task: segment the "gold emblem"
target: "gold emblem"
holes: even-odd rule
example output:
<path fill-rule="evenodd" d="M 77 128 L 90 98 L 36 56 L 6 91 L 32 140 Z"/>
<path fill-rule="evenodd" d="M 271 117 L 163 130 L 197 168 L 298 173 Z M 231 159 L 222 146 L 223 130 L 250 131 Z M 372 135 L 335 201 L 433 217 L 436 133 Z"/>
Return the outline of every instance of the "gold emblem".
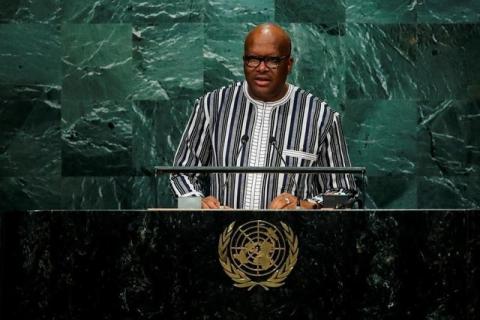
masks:
<path fill-rule="evenodd" d="M 245 223 L 234 230 L 235 222 L 232 222 L 223 232 L 220 236 L 218 246 L 219 260 L 226 274 L 235 282 L 234 286 L 250 290 L 256 286 L 260 286 L 267 290 L 271 288 L 279 287 L 283 285 L 285 280 L 292 270 L 297 262 L 298 250 L 298 239 L 289 226 L 281 221 L 282 231 L 271 223 L 261 220 L 256 220 Z"/>

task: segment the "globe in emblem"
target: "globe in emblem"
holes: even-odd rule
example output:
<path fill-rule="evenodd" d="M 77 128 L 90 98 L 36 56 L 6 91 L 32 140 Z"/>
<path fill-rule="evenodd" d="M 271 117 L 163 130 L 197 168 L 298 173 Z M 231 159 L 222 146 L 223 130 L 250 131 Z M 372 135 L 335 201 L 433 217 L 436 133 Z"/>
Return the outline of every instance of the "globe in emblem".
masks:
<path fill-rule="evenodd" d="M 298 238 L 287 224 L 280 222 L 281 230 L 271 223 L 261 220 L 253 220 L 234 229 L 235 222 L 230 223 L 224 230 L 219 238 L 218 246 L 219 260 L 224 272 L 234 281 L 234 286 L 240 288 L 246 288 L 250 290 L 258 285 L 266 290 L 280 287 L 284 285 L 286 279 L 293 269 L 297 261 L 298 253 Z"/>
<path fill-rule="evenodd" d="M 286 258 L 287 246 L 283 233 L 274 225 L 268 222 L 260 220 L 256 220 L 244 224 L 238 227 L 232 236 L 230 244 L 230 256 L 234 265 L 246 274 L 255 277 L 261 277 L 270 275 L 284 263 Z"/>

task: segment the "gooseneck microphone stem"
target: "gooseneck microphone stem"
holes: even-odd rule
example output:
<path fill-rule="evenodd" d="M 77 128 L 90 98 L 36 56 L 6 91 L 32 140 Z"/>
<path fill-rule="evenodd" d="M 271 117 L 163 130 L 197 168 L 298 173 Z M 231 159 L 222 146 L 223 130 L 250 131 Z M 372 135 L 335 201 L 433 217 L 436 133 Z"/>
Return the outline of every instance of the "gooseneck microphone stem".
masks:
<path fill-rule="evenodd" d="M 241 138 L 241 144 L 236 153 L 233 159 L 234 159 L 233 166 L 235 166 L 242 151 L 249 140 L 249 136 L 245 134 Z M 224 196 L 224 205 L 226 205 L 227 197 L 227 187 L 230 182 L 231 173 L 227 173 L 226 176 L 225 180 L 223 185 L 222 192 Z"/>
<path fill-rule="evenodd" d="M 281 159 L 286 168 L 287 166 L 287 164 L 282 155 L 277 145 L 277 143 L 275 137 L 271 136 L 269 140 L 269 144 L 275 149 L 277 153 L 277 157 Z"/>
<path fill-rule="evenodd" d="M 273 146 L 277 153 L 277 155 L 281 160 L 285 166 L 286 167 L 288 167 L 286 162 L 282 155 L 277 145 L 277 142 L 275 137 L 271 136 L 269 140 L 269 144 L 272 146 Z M 293 195 L 295 196 L 297 200 L 297 204 L 296 205 L 297 209 L 301 208 L 300 197 L 299 199 L 298 192 L 298 182 L 296 178 L 294 181 L 294 183 L 295 191 Z M 292 178 L 289 172 L 289 176 L 287 180 L 287 189 L 288 187 L 288 181 Z"/>

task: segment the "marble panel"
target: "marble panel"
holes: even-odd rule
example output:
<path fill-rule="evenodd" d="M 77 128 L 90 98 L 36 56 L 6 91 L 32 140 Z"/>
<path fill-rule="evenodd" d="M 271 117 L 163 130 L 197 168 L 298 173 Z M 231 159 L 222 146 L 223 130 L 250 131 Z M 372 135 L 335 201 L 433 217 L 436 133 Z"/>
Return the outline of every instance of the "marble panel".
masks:
<path fill-rule="evenodd" d="M 387 25 L 349 23 L 346 27 L 346 33 L 344 45 L 345 49 L 345 58 L 347 62 L 346 73 L 346 91 L 348 99 L 416 99 L 417 93 L 416 49 L 417 43 L 416 26 L 409 24 Z"/>
<path fill-rule="evenodd" d="M 242 0 L 238 1 L 220 0 L 205 0 L 205 16 L 204 21 L 208 23 L 223 22 L 250 22 L 259 23 L 273 21 L 274 15 L 274 0 Z"/>
<path fill-rule="evenodd" d="M 122 0 L 85 0 L 81 1 L 64 1 L 64 7 L 63 22 L 66 23 L 84 24 L 91 23 L 125 23 L 131 21 L 133 9 L 132 1 Z"/>
<path fill-rule="evenodd" d="M 128 176 L 132 174 L 132 107 L 129 102 L 105 101 L 96 103 L 68 100 L 64 100 L 62 109 L 62 176 Z"/>
<path fill-rule="evenodd" d="M 16 210 L 36 210 L 61 209 L 61 177 L 52 175 L 48 176 L 27 176 L 5 177 L 0 177 L 0 212 Z"/>
<path fill-rule="evenodd" d="M 134 209 L 163 208 L 177 208 L 177 201 L 173 194 L 173 192 L 170 187 L 168 174 L 156 177 L 150 176 L 135 177 L 132 186 L 132 203 L 131 208 Z"/>
<path fill-rule="evenodd" d="M 133 98 L 139 100 L 170 100 L 199 98 L 203 91 L 203 53 L 204 33 L 203 24 L 193 23 L 177 23 L 175 24 L 163 24 L 151 26 L 135 26 L 133 33 L 133 63 L 136 75 L 133 86 Z"/>
<path fill-rule="evenodd" d="M 480 64 L 479 59 L 473 56 L 474 50 L 467 54 L 466 46 L 480 36 L 479 28 L 476 25 L 466 24 L 447 25 L 443 24 L 438 25 L 434 24 L 419 24 L 417 32 L 418 36 L 417 68 L 418 94 L 419 99 L 433 100 L 440 99 L 465 99 L 468 95 L 469 84 L 474 84 L 468 80 L 467 72 L 471 68 L 479 68 Z M 473 76 L 477 80 L 476 84 L 478 85 L 479 76 Z"/>
<path fill-rule="evenodd" d="M 445 208 L 480 208 L 480 199 L 478 195 L 480 194 L 480 175 L 476 174 L 477 175 L 465 176 L 417 176 L 418 186 L 418 208 L 434 208 L 438 209 Z"/>
<path fill-rule="evenodd" d="M 173 1 L 169 0 L 155 0 L 151 1 L 133 0 L 131 3 L 133 14 L 132 19 L 132 23 L 141 24 L 172 23 L 171 22 L 190 22 L 195 23 L 202 22 L 204 17 L 204 13 L 203 11 L 206 0 L 177 0 Z"/>
<path fill-rule="evenodd" d="M 120 209 L 129 209 L 132 205 L 132 193 L 133 177 L 102 177 L 86 176 L 84 177 L 62 177 L 61 182 L 61 207 L 64 209 L 74 209 L 83 210 L 95 208 L 119 210 Z"/>
<path fill-rule="evenodd" d="M 15 176 L 60 176 L 61 162 L 61 155 L 60 148 L 61 144 L 60 129 L 60 91 L 58 87 L 48 86 L 18 86 L 0 85 L 0 177 Z"/>
<path fill-rule="evenodd" d="M 135 101 L 133 111 L 133 161 L 135 170 L 137 175 L 151 175 L 154 166 L 167 165 L 171 165 L 180 140 L 194 106 L 194 101 L 178 100 L 170 101 Z"/>
<path fill-rule="evenodd" d="M 2 10 L 0 10 L 0 23 L 32 23 L 55 24 L 61 23 L 63 16 L 63 9 L 64 3 L 68 3 L 71 1 L 57 0 L 38 0 L 34 1 L 28 0 L 2 0 Z"/>
<path fill-rule="evenodd" d="M 280 22 L 318 23 L 339 23 L 345 21 L 345 15 L 346 7 L 345 0 L 326 0 L 322 1 L 300 0 L 275 0 L 275 21 Z"/>
<path fill-rule="evenodd" d="M 93 25 L 77 24 L 65 24 L 62 28 L 62 41 L 63 53 L 62 57 L 63 75 L 63 87 L 62 98 L 66 100 L 99 101 L 110 99 L 124 100 L 132 95 L 132 45 L 131 41 L 132 33 L 131 25 L 125 24 L 97 24 Z"/>
<path fill-rule="evenodd" d="M 345 35 L 345 29 L 343 25 L 335 24 L 327 25 L 296 23 L 285 24 L 285 28 L 289 32 L 292 39 L 294 64 L 289 79 L 291 83 L 304 89 L 310 92 L 321 99 L 327 101 L 335 110 L 339 111 L 339 106 L 343 101 L 345 97 L 345 54 L 343 48 L 343 39 Z"/>
<path fill-rule="evenodd" d="M 477 23 L 469 26 L 472 27 L 465 32 L 469 34 L 468 39 L 462 46 L 465 56 L 466 73 L 467 87 L 467 94 L 468 98 L 475 99 L 476 101 L 480 101 L 480 59 L 477 58 L 480 56 L 480 23 Z"/>
<path fill-rule="evenodd" d="M 458 23 L 473 22 L 477 23 L 480 22 L 480 2 L 473 0 L 438 0 L 434 1 L 420 1 L 417 8 L 418 12 L 418 22 L 423 23 L 449 23 L 453 24 Z"/>
<path fill-rule="evenodd" d="M 419 175 L 431 175 L 435 176 L 446 175 L 480 175 L 480 137 L 476 131 L 480 128 L 480 102 L 469 100 L 444 100 L 442 101 L 425 101 L 419 104 L 419 126 L 417 147 L 418 159 L 417 171 Z"/>
<path fill-rule="evenodd" d="M 82 1 L 66 1 L 64 5 L 64 21 L 70 23 L 122 23 L 151 24 L 181 22 L 201 22 L 203 19 L 204 0 L 193 1 L 191 0 L 177 0 L 173 1 L 165 0 L 152 0 L 148 1 L 134 0 L 84 0 Z"/>
<path fill-rule="evenodd" d="M 373 176 L 368 178 L 366 187 L 367 191 L 365 203 L 365 208 L 394 209 L 400 208 L 405 209 L 413 209 L 417 208 L 417 181 L 416 176 L 410 175 L 395 176 L 387 175 L 382 176 Z"/>
<path fill-rule="evenodd" d="M 210 23 L 205 25 L 205 42 L 203 50 L 204 60 L 203 64 L 204 66 L 204 92 L 208 92 L 216 89 L 244 79 L 243 68 L 243 61 L 242 59 L 244 48 L 243 42 L 246 35 L 254 26 L 253 24 L 243 23 Z"/>
<path fill-rule="evenodd" d="M 417 154 L 416 143 L 417 105 L 416 101 L 406 100 L 349 100 L 346 105 L 342 123 L 352 165 L 367 167 L 367 176 L 411 175 L 415 174 Z"/>
<path fill-rule="evenodd" d="M 404 23 L 416 23 L 417 19 L 417 12 L 418 2 L 415 0 L 345 0 L 346 6 L 346 22 L 367 23 L 385 24 Z"/>
<path fill-rule="evenodd" d="M 61 85 L 61 43 L 59 26 L 47 24 L 0 24 L 0 84 L 19 85 L 39 84 L 52 85 Z"/>

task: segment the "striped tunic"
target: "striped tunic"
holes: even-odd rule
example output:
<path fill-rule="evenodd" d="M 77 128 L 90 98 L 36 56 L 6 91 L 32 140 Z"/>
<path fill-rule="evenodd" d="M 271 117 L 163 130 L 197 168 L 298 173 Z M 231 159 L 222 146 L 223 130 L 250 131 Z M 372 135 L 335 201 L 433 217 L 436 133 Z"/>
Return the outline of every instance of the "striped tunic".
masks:
<path fill-rule="evenodd" d="M 266 102 L 255 100 L 248 94 L 247 83 L 243 81 L 208 93 L 196 101 L 195 109 L 184 132 L 175 156 L 174 166 L 287 166 L 291 167 L 316 166 L 336 167 L 351 166 L 341 127 L 339 114 L 330 108 L 325 102 L 297 87 L 289 84 L 287 94 L 278 101 Z M 305 199 L 313 197 L 325 191 L 342 189 L 351 190 L 355 189 L 353 177 L 348 174 L 263 174 L 253 173 L 247 174 L 223 173 L 210 175 L 209 190 L 204 190 L 198 176 L 180 175 L 172 175 L 170 179 L 173 190 L 177 197 L 213 195 L 224 205 L 234 208 L 256 209 L 267 208 L 272 199 L 284 191 Z"/>

